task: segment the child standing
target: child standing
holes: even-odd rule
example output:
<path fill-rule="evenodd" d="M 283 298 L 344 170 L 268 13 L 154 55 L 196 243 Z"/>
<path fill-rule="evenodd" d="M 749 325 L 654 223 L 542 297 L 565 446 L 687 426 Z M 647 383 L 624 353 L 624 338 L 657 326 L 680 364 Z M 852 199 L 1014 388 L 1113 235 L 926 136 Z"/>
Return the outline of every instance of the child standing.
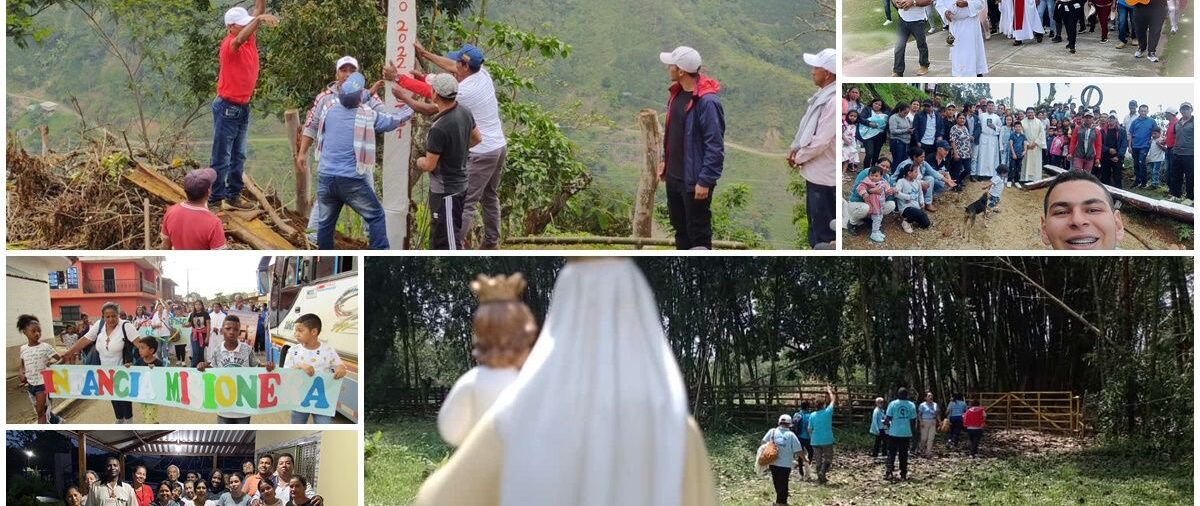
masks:
<path fill-rule="evenodd" d="M 843 158 L 842 162 L 844 172 L 851 173 L 858 171 L 859 161 L 859 154 L 858 143 L 856 137 L 859 113 L 855 110 L 846 112 L 842 127 L 842 154 Z"/>
<path fill-rule="evenodd" d="M 20 385 L 26 387 L 30 399 L 34 406 L 39 424 L 51 423 L 56 424 L 63 422 L 61 418 L 53 414 L 51 402 L 45 389 L 44 380 L 41 373 L 50 365 L 58 362 L 60 358 L 50 343 L 40 343 L 41 331 L 39 320 L 34 315 L 23 314 L 17 318 L 17 328 L 27 339 L 27 344 L 21 345 L 19 351 L 20 358 L 19 369 L 20 373 L 18 378 Z"/>
<path fill-rule="evenodd" d="M 868 177 L 861 182 L 856 191 L 868 205 L 872 223 L 872 231 L 869 237 L 872 242 L 883 243 L 886 237 L 881 231 L 882 219 L 882 210 L 885 194 L 891 194 L 891 189 L 886 180 L 883 179 L 883 173 L 881 168 L 876 166 L 869 169 Z"/>
<path fill-rule="evenodd" d="M 332 373 L 335 380 L 346 376 L 347 370 L 343 362 L 335 350 L 327 344 L 320 342 L 319 335 L 322 329 L 322 322 L 316 314 L 308 313 L 298 318 L 295 323 L 295 339 L 299 344 L 290 348 L 283 362 L 283 368 L 297 368 L 312 376 L 318 371 Z M 333 422 L 333 416 L 320 415 L 293 411 L 291 415 L 291 424 L 307 424 L 311 415 L 313 423 L 326 424 Z"/>
<path fill-rule="evenodd" d="M 1151 131 L 1151 139 L 1148 152 L 1146 157 L 1146 161 L 1149 172 L 1150 184 L 1147 189 L 1157 189 L 1159 186 L 1159 175 L 1163 164 L 1165 160 L 1165 139 L 1162 135 L 1161 127 L 1154 126 Z"/>
<path fill-rule="evenodd" d="M 222 342 L 208 347 L 204 360 L 195 367 L 201 372 L 210 367 L 260 367 L 259 363 L 251 345 L 239 340 L 240 328 L 240 319 L 235 315 L 227 315 L 224 319 L 221 330 Z M 218 424 L 250 424 L 250 416 L 236 412 L 218 412 Z M 268 361 L 265 365 L 267 372 L 272 371 L 275 366 L 273 362 Z"/>
<path fill-rule="evenodd" d="M 1025 150 L 1025 143 L 1026 139 L 1023 133 L 1023 127 L 1019 122 L 1013 125 L 1013 132 L 1010 137 L 1009 149 L 1011 154 L 1009 167 L 1020 167 L 1023 161 Z M 1012 186 L 1012 183 L 1018 182 L 1019 172 L 1014 170 L 1011 174 L 1007 181 L 1007 186 Z M 995 195 L 998 200 L 998 194 Z"/>
<path fill-rule="evenodd" d="M 70 349 L 79 339 L 79 335 L 76 330 L 76 327 L 74 323 L 66 323 L 64 330 L 59 336 L 60 340 L 66 349 Z M 67 363 L 65 360 L 61 363 Z"/>
<path fill-rule="evenodd" d="M 998 165 L 996 168 L 996 175 L 992 177 L 992 182 L 988 186 L 988 192 L 991 196 L 988 199 L 988 207 L 994 213 L 1000 212 L 999 206 L 1000 204 L 1000 192 L 1004 191 L 1004 185 L 1008 178 L 1008 165 Z"/>
<path fill-rule="evenodd" d="M 868 432 L 874 436 L 874 441 L 871 453 L 871 458 L 879 458 L 881 451 L 885 450 L 886 433 L 883 429 L 883 424 L 885 413 L 885 400 L 881 397 L 875 398 L 875 406 L 871 418 L 871 423 Z"/>
<path fill-rule="evenodd" d="M 1051 164 L 1064 169 L 1069 169 L 1069 164 L 1064 160 L 1066 153 L 1064 153 L 1064 148 L 1068 140 L 1064 133 L 1059 131 L 1057 127 L 1050 127 L 1050 133 L 1051 137 L 1049 150 L 1051 157 Z"/>
<path fill-rule="evenodd" d="M 144 366 L 154 368 L 155 366 L 164 365 L 158 354 L 158 350 L 160 344 L 157 338 L 153 336 L 141 336 L 134 343 L 136 350 L 136 356 L 131 363 L 125 363 L 126 368 L 132 365 Z M 157 424 L 157 406 L 149 403 L 138 403 L 141 407 L 143 414 L 144 423 L 149 424 Z"/>
<path fill-rule="evenodd" d="M 208 342 L 209 328 L 211 324 L 211 318 L 205 309 L 202 301 L 198 300 L 193 301 L 193 310 L 189 317 L 189 321 L 184 325 L 191 328 L 191 366 L 196 367 L 201 362 L 203 362 L 206 355 L 206 349 Z"/>

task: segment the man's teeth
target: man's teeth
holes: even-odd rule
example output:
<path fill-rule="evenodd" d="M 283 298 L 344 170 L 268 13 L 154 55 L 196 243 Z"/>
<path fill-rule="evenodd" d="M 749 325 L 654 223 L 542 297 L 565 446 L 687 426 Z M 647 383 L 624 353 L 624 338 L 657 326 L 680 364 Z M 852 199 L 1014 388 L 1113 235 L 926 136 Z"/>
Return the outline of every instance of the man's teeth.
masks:
<path fill-rule="evenodd" d="M 1071 244 L 1091 244 L 1097 242 L 1098 238 L 1093 237 L 1091 238 L 1084 238 L 1068 240 L 1067 242 Z"/>

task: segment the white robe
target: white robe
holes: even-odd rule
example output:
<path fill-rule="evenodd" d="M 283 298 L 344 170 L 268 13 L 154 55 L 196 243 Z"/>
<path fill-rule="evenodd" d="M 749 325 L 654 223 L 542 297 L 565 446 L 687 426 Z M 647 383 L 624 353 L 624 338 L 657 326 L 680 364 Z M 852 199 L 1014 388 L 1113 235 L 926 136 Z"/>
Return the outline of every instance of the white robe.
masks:
<path fill-rule="evenodd" d="M 1027 119 L 1021 121 L 1023 132 L 1026 137 L 1025 146 L 1028 150 L 1024 151 L 1024 155 L 1020 181 L 1032 181 L 1041 179 L 1043 169 L 1042 156 L 1042 149 L 1046 149 L 1046 135 L 1041 121 L 1036 118 Z M 1028 149 L 1032 146 L 1036 146 L 1036 149 Z"/>
<path fill-rule="evenodd" d="M 1035 0 L 1003 0 L 1002 4 L 1007 3 L 1012 11 L 1009 16 L 1006 33 L 1012 38 L 1019 41 L 1029 40 L 1034 38 L 1035 34 L 1040 34 L 1044 31 L 1041 23 L 1041 19 L 1035 4 Z M 1016 29 L 1016 13 L 1014 1 L 1023 2 L 1023 24 L 1020 29 Z"/>
<path fill-rule="evenodd" d="M 1001 33 L 1011 38 L 1012 34 L 1013 8 L 1013 0 L 1000 0 L 999 5 L 1000 14 L 999 29 Z"/>
<path fill-rule="evenodd" d="M 995 174 L 995 170 L 999 163 L 999 130 L 1002 120 L 996 114 L 984 113 L 980 115 L 981 132 L 979 147 L 976 154 L 976 176 L 989 178 Z M 990 118 L 991 126 L 987 125 Z"/>
<path fill-rule="evenodd" d="M 949 28 L 956 41 L 949 51 L 953 77 L 975 77 L 980 74 L 988 74 L 988 68 L 985 49 L 983 45 L 984 35 L 978 17 L 986 11 L 986 3 L 982 0 L 968 0 L 966 7 L 956 7 L 956 0 L 938 0 L 934 7 L 944 20 L 949 12 L 950 19 Z"/>

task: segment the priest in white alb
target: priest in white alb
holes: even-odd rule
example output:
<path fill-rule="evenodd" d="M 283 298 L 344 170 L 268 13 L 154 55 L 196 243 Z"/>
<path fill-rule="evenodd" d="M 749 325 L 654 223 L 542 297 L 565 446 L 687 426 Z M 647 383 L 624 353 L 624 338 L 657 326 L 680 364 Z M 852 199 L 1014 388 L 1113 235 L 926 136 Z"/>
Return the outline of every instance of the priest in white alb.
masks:
<path fill-rule="evenodd" d="M 995 170 L 999 163 L 1001 118 L 994 113 L 995 105 L 989 102 L 986 106 L 981 106 L 979 115 L 980 129 L 980 138 L 975 160 L 976 164 L 976 177 L 989 178 L 995 175 Z"/>
<path fill-rule="evenodd" d="M 986 17 L 986 0 L 936 0 L 935 9 L 949 25 L 950 31 L 955 43 L 949 48 L 952 76 L 981 77 L 988 72 L 985 49 L 983 45 L 984 35 L 979 19 L 981 15 Z"/>
<path fill-rule="evenodd" d="M 1048 0 L 1001 0 L 1010 5 L 1011 13 L 1009 20 L 1010 25 L 1005 32 L 1016 41 L 1012 44 L 1019 47 L 1024 41 L 1036 38 L 1040 43 L 1043 36 L 1043 28 L 1036 5 L 1036 1 L 1050 1 Z"/>
<path fill-rule="evenodd" d="M 1041 121 L 1037 119 L 1033 108 L 1029 106 L 1026 110 L 1025 118 L 1021 122 L 1026 138 L 1023 165 L 1022 163 L 1020 182 L 1039 180 L 1043 172 L 1042 150 L 1047 148 L 1046 130 Z"/>

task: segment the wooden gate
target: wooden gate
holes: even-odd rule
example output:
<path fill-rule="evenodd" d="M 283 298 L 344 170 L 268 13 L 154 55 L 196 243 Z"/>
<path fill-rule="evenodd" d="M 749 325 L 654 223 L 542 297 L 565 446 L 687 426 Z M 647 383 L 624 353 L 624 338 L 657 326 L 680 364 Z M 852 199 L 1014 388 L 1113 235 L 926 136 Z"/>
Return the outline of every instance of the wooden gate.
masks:
<path fill-rule="evenodd" d="M 968 399 L 978 399 L 982 407 L 986 408 L 988 428 L 1024 428 L 1065 433 L 1078 433 L 1083 431 L 1082 410 L 1082 399 L 1068 391 L 1019 391 L 1015 392 L 981 392 L 968 395 Z"/>

